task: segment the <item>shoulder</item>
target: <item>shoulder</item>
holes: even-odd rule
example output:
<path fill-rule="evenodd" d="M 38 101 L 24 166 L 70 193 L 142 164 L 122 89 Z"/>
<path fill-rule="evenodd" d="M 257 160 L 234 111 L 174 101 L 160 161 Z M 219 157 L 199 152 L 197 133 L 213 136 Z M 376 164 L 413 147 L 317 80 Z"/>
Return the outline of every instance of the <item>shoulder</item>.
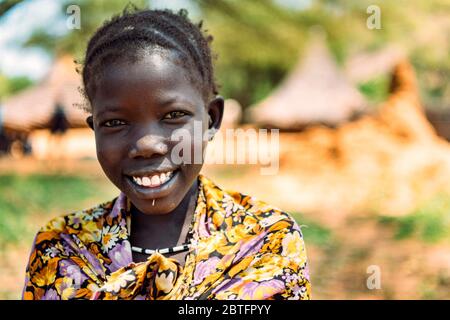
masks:
<path fill-rule="evenodd" d="M 269 232 L 283 230 L 297 231 L 301 234 L 300 228 L 293 216 L 288 212 L 266 202 L 254 196 L 248 195 L 237 191 L 227 190 L 225 198 L 229 197 L 235 203 L 244 210 L 247 216 L 250 216 L 257 220 L 258 224 L 266 231 Z"/>
<path fill-rule="evenodd" d="M 309 273 L 306 248 L 302 232 L 300 226 L 291 214 L 252 196 L 247 195 L 234 191 L 227 191 L 227 194 L 231 197 L 245 209 L 245 217 L 242 222 L 243 227 L 253 231 L 253 238 L 252 245 L 257 252 L 258 259 L 254 261 L 255 265 L 268 266 L 274 266 L 297 275 L 299 287 L 303 286 L 309 282 Z M 246 221 L 253 220 L 253 224 Z"/>
<path fill-rule="evenodd" d="M 204 186 L 206 201 L 209 208 L 212 208 L 212 219 L 217 228 L 228 228 L 239 225 L 248 227 L 250 229 L 259 229 L 268 233 L 273 233 L 277 231 L 278 235 L 294 233 L 302 239 L 302 234 L 299 226 L 291 214 L 254 196 L 237 191 L 222 188 L 203 176 L 202 177 L 202 182 Z"/>
<path fill-rule="evenodd" d="M 261 233 L 264 234 L 264 243 L 261 249 L 264 252 L 269 252 L 279 254 L 283 256 L 296 257 L 299 255 L 305 254 L 303 235 L 300 226 L 291 214 L 277 207 L 251 196 L 243 196 L 248 197 L 245 204 L 246 210 L 246 215 L 249 216 L 254 217 Z"/>
<path fill-rule="evenodd" d="M 219 188 L 218 204 L 225 208 L 225 223 L 219 225 L 229 241 L 240 242 L 239 251 L 235 256 L 240 257 L 233 270 L 242 270 L 238 275 L 251 282 L 254 287 L 263 286 L 268 282 L 261 279 L 274 281 L 270 283 L 276 285 L 274 291 L 281 290 L 280 297 L 292 299 L 304 299 L 309 298 L 310 286 L 308 260 L 303 236 L 299 225 L 292 215 L 281 209 L 257 198 L 237 191 L 229 190 L 223 190 Z"/>
<path fill-rule="evenodd" d="M 106 215 L 110 212 L 116 198 L 114 199 L 94 206 L 90 208 L 73 212 L 53 218 L 40 228 L 36 236 L 34 246 L 38 245 L 44 242 L 56 241 L 60 239 L 62 234 L 76 234 L 81 238 L 87 238 L 82 240 L 88 240 L 95 241 L 96 235 L 101 232 L 101 228 Z"/>

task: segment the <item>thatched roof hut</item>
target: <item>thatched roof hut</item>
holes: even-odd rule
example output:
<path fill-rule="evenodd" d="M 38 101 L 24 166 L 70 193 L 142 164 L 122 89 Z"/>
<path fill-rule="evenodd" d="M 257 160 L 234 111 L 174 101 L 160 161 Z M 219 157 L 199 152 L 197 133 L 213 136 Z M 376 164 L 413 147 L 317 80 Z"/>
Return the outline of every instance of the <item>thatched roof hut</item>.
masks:
<path fill-rule="evenodd" d="M 249 110 L 251 120 L 261 126 L 278 128 L 288 130 L 296 130 L 301 129 L 311 124 L 321 123 L 333 126 L 347 120 L 364 107 L 365 101 L 362 95 L 352 86 L 338 67 L 326 46 L 324 38 L 319 36 L 312 44 L 305 56 L 294 68 L 290 74 L 270 96 Z"/>
<path fill-rule="evenodd" d="M 375 78 L 378 76 L 389 74 L 395 68 L 397 64 L 406 59 L 406 54 L 402 48 L 394 44 L 390 44 L 374 52 L 363 52 L 354 55 L 347 60 L 345 64 L 345 73 L 349 80 L 355 83 L 367 81 Z"/>
<path fill-rule="evenodd" d="M 41 83 L 14 96 L 3 102 L 3 126 L 8 129 L 13 130 L 29 132 L 35 129 L 49 128 L 54 114 L 58 107 L 62 109 L 67 120 L 69 128 L 86 127 L 85 120 L 87 114 L 82 110 L 73 105 L 82 103 L 82 96 L 79 91 L 81 84 L 81 78 L 77 73 L 75 69 L 75 64 L 70 56 L 64 56 L 56 61 L 49 73 Z"/>

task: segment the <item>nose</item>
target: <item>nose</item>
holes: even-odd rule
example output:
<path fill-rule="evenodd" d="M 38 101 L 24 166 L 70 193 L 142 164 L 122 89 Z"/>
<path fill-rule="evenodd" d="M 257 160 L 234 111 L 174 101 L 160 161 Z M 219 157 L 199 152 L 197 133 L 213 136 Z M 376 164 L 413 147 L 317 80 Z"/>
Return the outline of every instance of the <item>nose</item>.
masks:
<path fill-rule="evenodd" d="M 129 152 L 129 157 L 132 158 L 144 157 L 145 158 L 150 158 L 156 155 L 165 155 L 168 151 L 168 146 L 166 142 L 164 137 L 155 135 L 145 135 L 138 139 Z"/>

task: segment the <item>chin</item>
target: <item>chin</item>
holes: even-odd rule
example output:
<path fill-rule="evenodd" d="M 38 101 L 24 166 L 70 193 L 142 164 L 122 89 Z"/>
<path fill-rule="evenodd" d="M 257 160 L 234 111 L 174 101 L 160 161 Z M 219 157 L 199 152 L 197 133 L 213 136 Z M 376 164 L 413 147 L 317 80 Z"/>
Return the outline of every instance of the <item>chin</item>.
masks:
<path fill-rule="evenodd" d="M 168 200 L 169 199 L 155 199 L 154 204 L 153 206 L 153 200 L 145 200 L 145 203 L 141 200 L 136 203 L 136 202 L 131 199 L 130 199 L 133 204 L 138 210 L 144 214 L 149 215 L 161 215 L 168 214 L 177 208 L 178 204 L 172 202 L 167 204 Z"/>

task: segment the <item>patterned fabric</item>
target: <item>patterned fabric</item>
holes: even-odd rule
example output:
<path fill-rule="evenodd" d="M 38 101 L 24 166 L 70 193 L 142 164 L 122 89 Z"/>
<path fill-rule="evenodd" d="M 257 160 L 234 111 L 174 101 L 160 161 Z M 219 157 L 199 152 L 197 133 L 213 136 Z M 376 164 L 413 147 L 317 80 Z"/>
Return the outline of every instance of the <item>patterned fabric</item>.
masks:
<path fill-rule="evenodd" d="M 224 191 L 204 176 L 199 175 L 199 193 L 188 237 L 194 245 L 188 254 L 183 268 L 175 259 L 165 257 L 155 252 L 145 262 L 133 263 L 127 223 L 131 203 L 123 193 L 113 200 L 90 209 L 77 212 L 51 220 L 36 236 L 27 268 L 23 299 L 240 299 L 310 299 L 310 283 L 305 248 L 300 228 L 288 214 L 253 198 L 236 192 Z"/>

